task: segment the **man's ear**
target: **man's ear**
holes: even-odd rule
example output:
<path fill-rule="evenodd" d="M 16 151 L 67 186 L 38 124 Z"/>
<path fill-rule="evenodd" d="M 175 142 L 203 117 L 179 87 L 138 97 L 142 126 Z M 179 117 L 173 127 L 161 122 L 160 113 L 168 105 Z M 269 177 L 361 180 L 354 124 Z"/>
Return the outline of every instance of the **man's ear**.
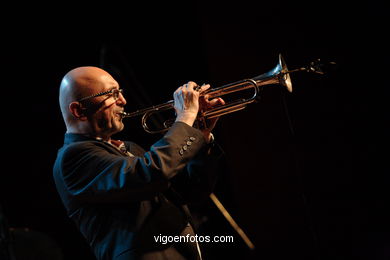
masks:
<path fill-rule="evenodd" d="M 81 106 L 80 102 L 73 102 L 69 104 L 69 110 L 71 113 L 76 119 L 84 121 L 88 119 L 87 118 L 85 114 L 85 109 Z"/>

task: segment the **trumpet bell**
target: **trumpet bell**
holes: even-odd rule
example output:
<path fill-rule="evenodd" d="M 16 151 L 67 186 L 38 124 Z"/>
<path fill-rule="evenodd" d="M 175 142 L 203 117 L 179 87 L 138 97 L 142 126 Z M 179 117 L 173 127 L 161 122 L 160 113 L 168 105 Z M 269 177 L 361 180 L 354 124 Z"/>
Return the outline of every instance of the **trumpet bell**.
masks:
<path fill-rule="evenodd" d="M 260 87 L 261 86 L 270 85 L 274 84 L 284 86 L 287 90 L 287 91 L 291 93 L 293 89 L 292 88 L 292 84 L 288 68 L 281 54 L 279 54 L 279 60 L 277 65 L 271 70 L 267 72 L 253 78 L 252 78 L 256 83 L 256 85 Z"/>

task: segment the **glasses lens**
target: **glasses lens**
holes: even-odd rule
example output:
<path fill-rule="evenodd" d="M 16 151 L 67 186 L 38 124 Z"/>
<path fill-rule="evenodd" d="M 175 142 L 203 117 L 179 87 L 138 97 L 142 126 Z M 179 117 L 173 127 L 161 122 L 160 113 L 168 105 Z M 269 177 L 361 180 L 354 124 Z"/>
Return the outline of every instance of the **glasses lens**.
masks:
<path fill-rule="evenodd" d="M 115 100 L 117 100 L 119 97 L 119 90 L 115 89 L 112 91 L 112 95 Z"/>
<path fill-rule="evenodd" d="M 111 93 L 112 93 L 112 97 L 116 100 L 119 98 L 119 94 L 123 92 L 123 90 L 121 89 L 113 89 Z"/>

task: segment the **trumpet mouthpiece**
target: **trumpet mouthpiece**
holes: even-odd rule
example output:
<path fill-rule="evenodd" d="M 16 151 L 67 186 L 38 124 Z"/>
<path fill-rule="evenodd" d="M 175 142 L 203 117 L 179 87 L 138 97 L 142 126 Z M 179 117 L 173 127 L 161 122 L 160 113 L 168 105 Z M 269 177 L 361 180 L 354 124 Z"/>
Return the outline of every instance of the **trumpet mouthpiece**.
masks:
<path fill-rule="evenodd" d="M 122 118 L 127 116 L 130 115 L 126 112 L 122 111 L 118 113 L 120 114 Z"/>

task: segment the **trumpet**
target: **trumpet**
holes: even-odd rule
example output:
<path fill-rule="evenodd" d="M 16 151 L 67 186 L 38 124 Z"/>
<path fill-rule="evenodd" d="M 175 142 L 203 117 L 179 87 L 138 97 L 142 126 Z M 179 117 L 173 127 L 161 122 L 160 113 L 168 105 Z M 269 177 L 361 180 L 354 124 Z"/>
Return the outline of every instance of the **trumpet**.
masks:
<path fill-rule="evenodd" d="M 207 95 L 210 99 L 227 95 L 232 93 L 245 91 L 249 89 L 253 91 L 253 94 L 248 97 L 239 98 L 220 106 L 204 111 L 200 111 L 198 115 L 197 120 L 201 122 L 205 122 L 205 120 L 210 119 L 245 109 L 247 105 L 256 101 L 260 93 L 261 87 L 273 85 L 279 85 L 284 87 L 288 92 L 292 93 L 292 84 L 290 76 L 290 73 L 298 71 L 305 71 L 323 74 L 320 68 L 319 59 L 315 62 L 311 62 L 309 66 L 296 69 L 289 71 L 285 62 L 281 54 L 280 53 L 278 63 L 274 68 L 267 72 L 252 78 L 242 80 L 215 88 L 207 90 L 201 93 L 201 96 Z M 142 115 L 142 126 L 146 132 L 152 134 L 161 133 L 167 131 L 175 120 L 171 118 L 164 121 L 160 129 L 154 130 L 148 125 L 149 118 L 153 115 L 165 111 L 174 109 L 174 101 L 171 100 L 165 103 L 138 110 L 133 112 L 122 112 L 122 118 L 128 118 L 140 116 Z"/>

